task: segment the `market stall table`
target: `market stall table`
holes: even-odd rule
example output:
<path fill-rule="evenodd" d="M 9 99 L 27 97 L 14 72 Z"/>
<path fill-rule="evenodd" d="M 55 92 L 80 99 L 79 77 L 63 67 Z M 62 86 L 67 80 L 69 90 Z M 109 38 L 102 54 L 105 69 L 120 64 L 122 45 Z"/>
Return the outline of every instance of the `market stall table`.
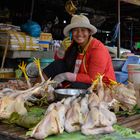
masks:
<path fill-rule="evenodd" d="M 121 124 L 122 126 L 130 128 L 135 130 L 136 131 L 140 132 L 140 114 L 136 114 L 138 115 L 135 115 L 127 117 L 118 117 L 118 124 Z"/>
<path fill-rule="evenodd" d="M 33 138 L 31 138 L 27 136 L 26 135 L 27 130 L 21 127 L 16 126 L 12 125 L 4 124 L 5 123 L 0 123 L 0 140 L 36 140 Z M 123 116 L 124 117 L 118 117 L 118 124 L 122 125 L 122 126 L 134 129 L 135 131 L 139 131 L 140 133 L 140 114 L 136 114 L 138 115 L 135 115 L 127 117 Z"/>
<path fill-rule="evenodd" d="M 54 55 L 54 51 L 50 50 L 46 51 L 24 51 L 20 50 L 22 51 L 18 50 L 13 50 L 15 51 L 11 50 L 8 50 L 6 57 L 9 58 L 13 59 L 18 58 L 30 58 L 34 57 L 39 58 L 46 58 L 50 59 L 51 58 L 52 59 Z M 2 56 L 3 52 L 2 53 L 1 51 L 0 56 Z"/>
<path fill-rule="evenodd" d="M 25 128 L 14 126 L 15 125 L 10 125 L 2 123 L 0 123 L 0 140 L 35 140 L 32 138 L 30 138 L 25 135 L 27 130 L 23 129 Z"/>

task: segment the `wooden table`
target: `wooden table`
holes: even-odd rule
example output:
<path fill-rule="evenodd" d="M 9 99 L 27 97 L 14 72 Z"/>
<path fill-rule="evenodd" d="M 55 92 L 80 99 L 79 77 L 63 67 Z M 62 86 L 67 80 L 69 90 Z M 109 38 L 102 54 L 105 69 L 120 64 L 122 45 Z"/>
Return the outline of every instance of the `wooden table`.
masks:
<path fill-rule="evenodd" d="M 0 140 L 36 140 L 33 138 L 28 137 L 25 135 L 26 133 L 28 131 L 23 128 L 15 126 L 5 124 L 1 123 L 0 124 Z M 125 127 L 131 128 L 135 130 L 140 132 L 140 114 L 136 115 L 135 115 L 127 117 L 118 117 L 118 124 L 120 124 Z"/>
<path fill-rule="evenodd" d="M 121 124 L 122 126 L 130 128 L 135 130 L 136 131 L 140 132 L 140 114 L 136 114 L 138 115 L 135 115 L 127 117 L 118 117 L 118 124 Z"/>
<path fill-rule="evenodd" d="M 11 125 L 0 123 L 0 140 L 35 140 L 35 139 L 27 137 L 26 135 L 26 131 L 28 131 L 23 128 Z"/>

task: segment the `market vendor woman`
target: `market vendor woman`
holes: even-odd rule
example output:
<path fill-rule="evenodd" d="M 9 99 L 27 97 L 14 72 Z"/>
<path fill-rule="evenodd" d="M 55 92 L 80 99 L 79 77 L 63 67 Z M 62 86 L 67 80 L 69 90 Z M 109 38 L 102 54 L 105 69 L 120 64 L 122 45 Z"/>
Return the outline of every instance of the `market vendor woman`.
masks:
<path fill-rule="evenodd" d="M 51 78 L 61 84 L 58 85 L 63 85 L 63 87 L 76 88 L 88 88 L 91 84 L 93 80 L 95 80 L 97 75 L 99 74 L 103 75 L 104 73 L 104 79 L 103 77 L 104 82 L 107 82 L 109 78 L 110 79 L 115 80 L 115 76 L 110 55 L 107 49 L 104 45 L 104 44 L 95 38 L 91 36 L 97 32 L 97 31 L 96 27 L 90 24 L 89 20 L 86 16 L 82 15 L 73 15 L 72 20 L 71 18 L 71 23 L 65 27 L 63 31 L 65 36 L 69 36 L 70 32 L 72 35 L 72 41 L 71 45 L 68 48 L 65 53 L 64 58 L 60 59 L 61 60 L 56 60 L 46 67 L 43 71 L 47 78 L 51 77 Z"/>

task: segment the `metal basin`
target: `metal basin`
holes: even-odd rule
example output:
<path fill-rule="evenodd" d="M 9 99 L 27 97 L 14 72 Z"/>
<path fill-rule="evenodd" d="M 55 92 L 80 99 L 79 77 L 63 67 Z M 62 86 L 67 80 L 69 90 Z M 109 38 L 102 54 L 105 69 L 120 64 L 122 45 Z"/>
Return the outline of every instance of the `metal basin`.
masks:
<path fill-rule="evenodd" d="M 72 96 L 76 96 L 75 95 L 77 96 L 81 94 L 86 94 L 87 90 L 83 89 L 55 89 L 54 94 L 55 92 L 55 95 L 58 100 Z"/>

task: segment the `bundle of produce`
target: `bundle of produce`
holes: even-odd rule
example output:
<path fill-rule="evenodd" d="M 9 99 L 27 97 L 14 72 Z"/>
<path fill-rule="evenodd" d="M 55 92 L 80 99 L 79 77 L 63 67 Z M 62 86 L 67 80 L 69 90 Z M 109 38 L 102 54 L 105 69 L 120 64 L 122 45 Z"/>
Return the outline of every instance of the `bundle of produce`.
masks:
<path fill-rule="evenodd" d="M 13 30 L 5 30 L 7 31 L 0 30 L 0 45 L 3 49 L 4 48 L 7 41 L 8 40 L 9 40 L 9 44 L 8 49 L 13 50 L 36 50 L 40 48 L 39 44 L 38 43 L 39 38 L 32 37 L 23 32 L 21 32 Z"/>
<path fill-rule="evenodd" d="M 22 127 L 30 129 L 31 128 L 35 126 L 43 117 L 45 113 L 45 109 L 44 109 L 40 107 L 31 107 L 26 109 L 28 110 L 27 114 L 23 115 L 18 114 L 17 112 L 13 112 L 10 117 L 10 118 L 3 120 L 2 121 L 2 122 L 10 124 L 15 124 Z"/>

